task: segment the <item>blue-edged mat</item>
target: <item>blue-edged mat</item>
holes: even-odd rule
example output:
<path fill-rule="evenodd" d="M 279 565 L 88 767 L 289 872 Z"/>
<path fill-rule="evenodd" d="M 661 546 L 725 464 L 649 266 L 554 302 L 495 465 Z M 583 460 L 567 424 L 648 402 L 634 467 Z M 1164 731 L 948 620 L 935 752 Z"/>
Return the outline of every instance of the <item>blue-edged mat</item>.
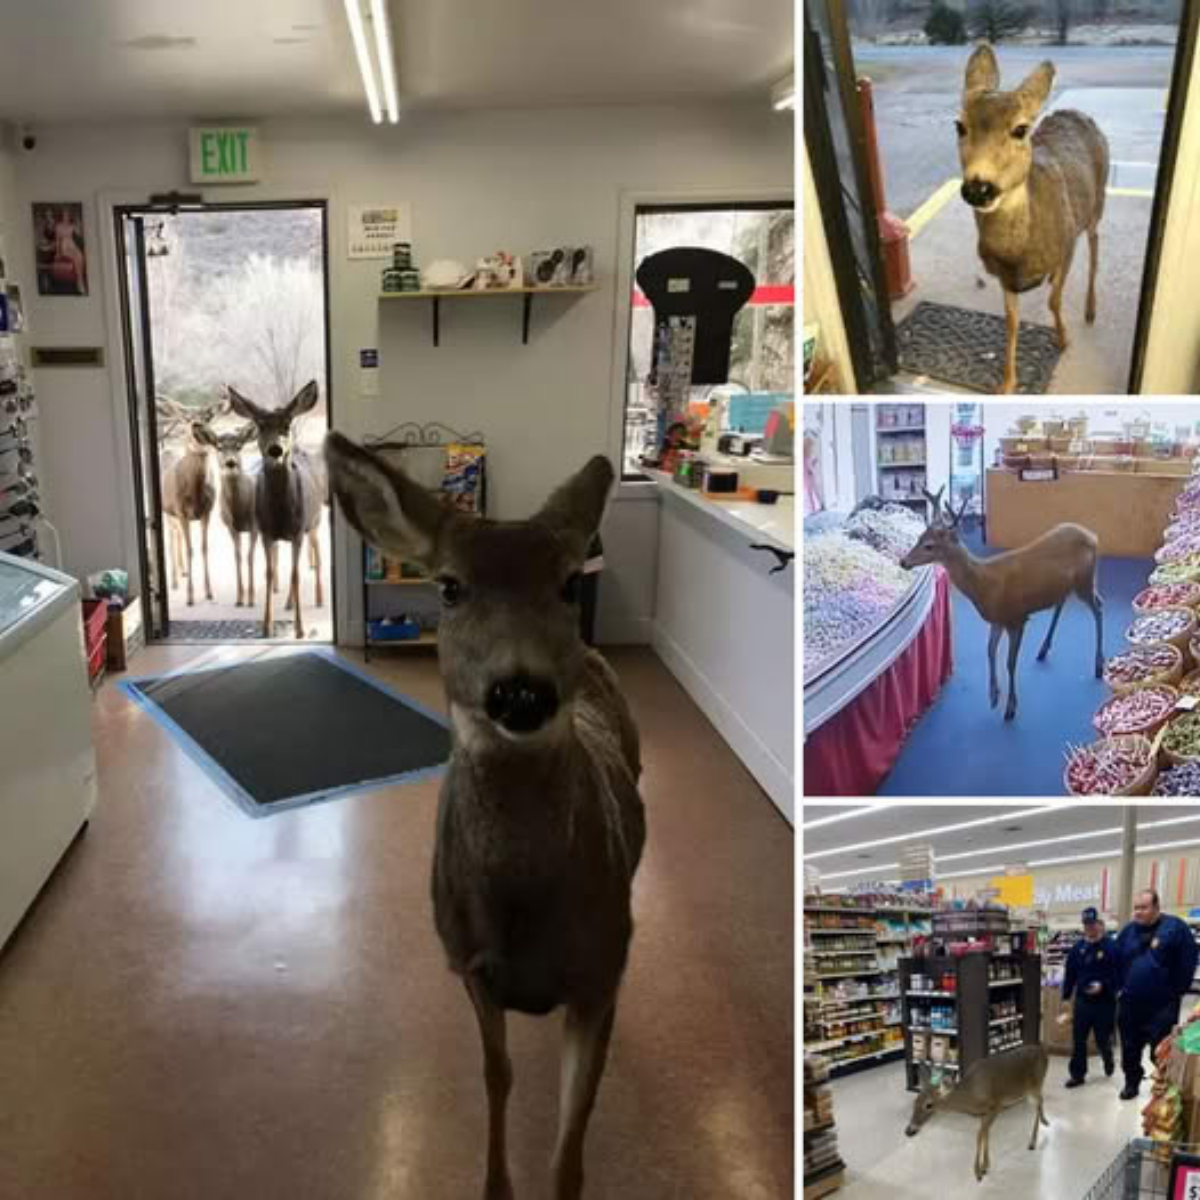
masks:
<path fill-rule="evenodd" d="M 224 666 L 135 679 L 121 685 L 249 815 L 257 817 L 365 789 L 425 777 L 442 769 L 450 754 L 450 736 L 444 718 L 391 689 L 330 652 L 311 650 Z"/>

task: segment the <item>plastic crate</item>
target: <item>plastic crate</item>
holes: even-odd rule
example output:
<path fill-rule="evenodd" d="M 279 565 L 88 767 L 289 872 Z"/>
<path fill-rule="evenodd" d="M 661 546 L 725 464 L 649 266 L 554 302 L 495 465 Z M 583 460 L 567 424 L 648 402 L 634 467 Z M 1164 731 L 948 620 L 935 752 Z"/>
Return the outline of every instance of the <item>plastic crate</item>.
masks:
<path fill-rule="evenodd" d="M 85 650 L 90 659 L 96 647 L 106 636 L 108 608 L 106 600 L 86 600 L 82 600 Z"/>
<path fill-rule="evenodd" d="M 1140 1137 L 1130 1142 L 1085 1195 L 1084 1200 L 1168 1200 L 1171 1152 L 1175 1150 L 1195 1154 L 1199 1149 L 1192 1145 L 1165 1145 Z"/>

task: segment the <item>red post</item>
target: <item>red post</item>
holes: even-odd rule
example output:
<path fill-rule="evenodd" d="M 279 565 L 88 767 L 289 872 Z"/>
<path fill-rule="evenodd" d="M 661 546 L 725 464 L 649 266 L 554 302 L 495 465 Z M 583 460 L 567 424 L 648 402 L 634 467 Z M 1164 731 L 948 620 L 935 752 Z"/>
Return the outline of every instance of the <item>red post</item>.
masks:
<path fill-rule="evenodd" d="M 871 81 L 863 76 L 856 81 L 866 139 L 867 164 L 878 220 L 879 234 L 883 251 L 886 280 L 890 299 L 895 301 L 907 295 L 913 288 L 908 244 L 909 240 L 908 228 L 903 221 L 887 209 L 879 150 Z"/>

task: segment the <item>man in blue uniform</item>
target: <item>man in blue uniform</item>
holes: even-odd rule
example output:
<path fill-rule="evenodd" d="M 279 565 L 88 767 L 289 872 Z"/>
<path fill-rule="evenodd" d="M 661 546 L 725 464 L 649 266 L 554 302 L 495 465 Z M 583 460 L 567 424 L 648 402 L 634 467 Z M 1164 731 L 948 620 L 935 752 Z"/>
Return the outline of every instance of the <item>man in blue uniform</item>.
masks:
<path fill-rule="evenodd" d="M 1083 938 L 1073 945 L 1067 956 L 1061 995 L 1064 1004 L 1075 996 L 1073 1015 L 1073 1053 L 1069 1063 L 1069 1078 L 1064 1086 L 1074 1088 L 1084 1085 L 1087 1071 L 1089 1034 L 1093 1034 L 1103 1061 L 1106 1077 L 1114 1074 L 1112 1038 L 1116 1015 L 1117 977 L 1116 941 L 1106 932 L 1095 907 L 1088 907 L 1082 913 Z"/>
<path fill-rule="evenodd" d="M 1188 926 L 1180 919 L 1161 912 L 1158 894 L 1148 889 L 1135 896 L 1132 922 L 1122 930 L 1117 940 L 1118 977 L 1120 982 L 1118 1024 L 1122 1047 L 1122 1068 L 1126 1080 L 1121 1099 L 1136 1098 L 1143 1074 L 1142 1057 L 1147 1046 L 1153 1052 L 1178 1021 L 1181 1001 L 1193 979 L 1199 951 Z"/>

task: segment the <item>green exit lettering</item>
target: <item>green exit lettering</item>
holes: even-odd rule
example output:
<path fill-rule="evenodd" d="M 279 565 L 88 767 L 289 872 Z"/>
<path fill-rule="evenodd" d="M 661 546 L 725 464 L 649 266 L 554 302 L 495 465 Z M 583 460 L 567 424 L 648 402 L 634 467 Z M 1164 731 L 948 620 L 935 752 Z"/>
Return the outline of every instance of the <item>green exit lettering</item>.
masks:
<path fill-rule="evenodd" d="M 204 175 L 226 176 L 247 174 L 250 170 L 248 149 L 249 132 L 245 130 L 233 130 L 227 131 L 211 130 L 200 133 L 201 168 Z"/>

